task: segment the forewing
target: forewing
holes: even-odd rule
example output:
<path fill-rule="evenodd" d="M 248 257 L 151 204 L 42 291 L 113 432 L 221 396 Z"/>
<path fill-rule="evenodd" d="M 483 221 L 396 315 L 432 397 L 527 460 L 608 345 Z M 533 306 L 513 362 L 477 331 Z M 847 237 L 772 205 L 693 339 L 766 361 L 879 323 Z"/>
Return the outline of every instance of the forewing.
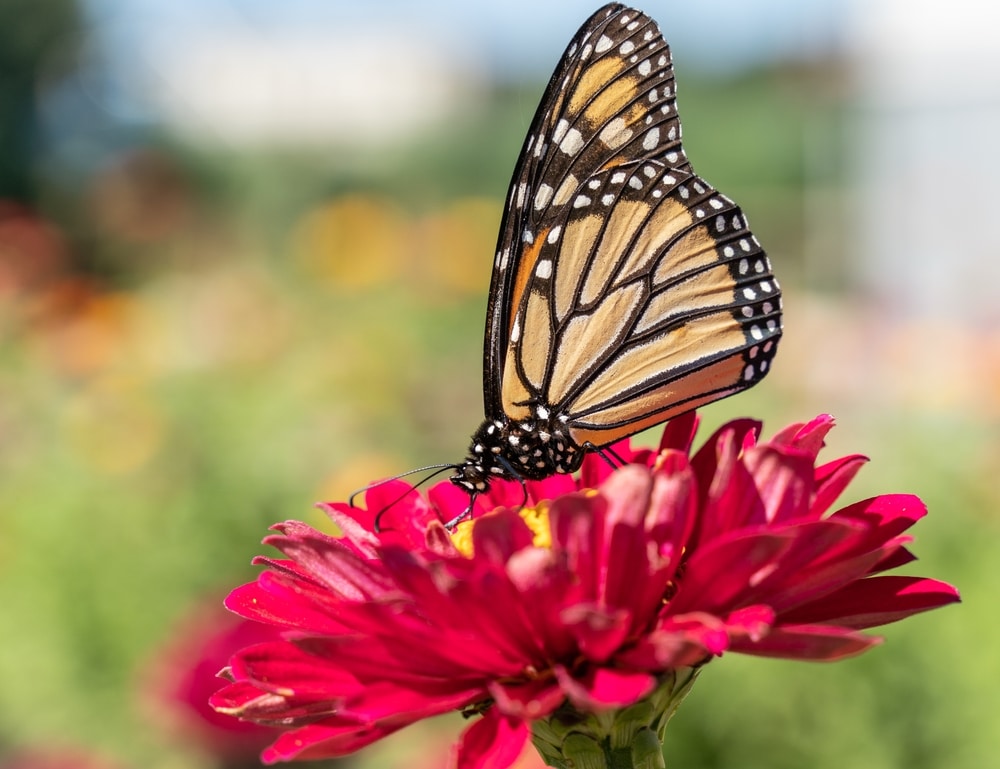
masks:
<path fill-rule="evenodd" d="M 737 206 L 696 175 L 655 160 L 640 160 L 603 170 L 584 182 L 587 203 L 566 208 L 538 241 L 537 253 L 512 319 L 502 385 L 502 400 L 513 418 L 528 418 L 525 402 L 537 398 L 568 417 L 568 426 L 577 444 L 605 445 L 682 412 L 749 387 L 766 374 L 781 332 L 781 295 L 767 258 Z"/>
<path fill-rule="evenodd" d="M 537 277 L 541 255 L 558 223 L 594 201 L 588 183 L 614 168 L 647 159 L 659 161 L 662 166 L 689 173 L 690 167 L 681 146 L 681 130 L 676 111 L 674 78 L 669 49 L 654 21 L 640 12 L 618 4 L 604 6 L 584 24 L 569 45 L 547 87 L 518 160 L 508 195 L 491 283 L 484 350 L 484 387 L 486 415 L 492 418 L 517 411 L 516 405 L 504 396 L 502 384 L 514 327 L 514 309 L 523 304 L 530 282 Z"/>

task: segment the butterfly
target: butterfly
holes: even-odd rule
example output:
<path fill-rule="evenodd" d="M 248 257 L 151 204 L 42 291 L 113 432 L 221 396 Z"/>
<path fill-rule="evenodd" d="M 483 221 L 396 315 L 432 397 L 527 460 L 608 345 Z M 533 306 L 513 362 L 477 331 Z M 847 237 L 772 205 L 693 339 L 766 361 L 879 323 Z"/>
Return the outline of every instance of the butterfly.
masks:
<path fill-rule="evenodd" d="M 494 478 L 537 479 L 578 470 L 585 455 L 677 415 L 752 386 L 768 372 L 781 332 L 781 296 L 768 260 L 739 207 L 695 174 L 682 146 L 670 50 L 655 22 L 640 11 L 610 3 L 589 18 L 571 41 L 546 88 L 515 167 L 502 220 L 488 300 L 484 348 L 484 421 L 473 435 L 468 457 L 456 466 L 451 481 L 474 496 L 487 490 Z"/>

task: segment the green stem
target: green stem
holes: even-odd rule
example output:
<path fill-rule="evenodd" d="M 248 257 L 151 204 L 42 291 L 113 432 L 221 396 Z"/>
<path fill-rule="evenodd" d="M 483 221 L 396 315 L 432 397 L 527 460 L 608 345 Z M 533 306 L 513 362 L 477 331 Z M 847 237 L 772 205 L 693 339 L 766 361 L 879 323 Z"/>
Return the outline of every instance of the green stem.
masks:
<path fill-rule="evenodd" d="M 662 745 L 666 725 L 690 690 L 699 670 L 690 668 L 679 671 L 671 671 L 662 677 L 656 690 L 643 700 L 621 710 L 598 713 L 582 713 L 566 704 L 546 720 L 533 722 L 532 730 L 533 742 L 547 765 L 561 769 L 665 769 Z"/>

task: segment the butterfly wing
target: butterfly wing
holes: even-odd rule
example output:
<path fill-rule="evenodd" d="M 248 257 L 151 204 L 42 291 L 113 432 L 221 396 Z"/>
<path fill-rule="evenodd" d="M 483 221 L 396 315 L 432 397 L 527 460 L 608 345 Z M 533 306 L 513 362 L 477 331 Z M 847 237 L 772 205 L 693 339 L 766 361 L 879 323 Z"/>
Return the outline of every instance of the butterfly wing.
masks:
<path fill-rule="evenodd" d="M 587 181 L 587 203 L 567 210 L 545 240 L 514 315 L 500 392 L 510 417 L 523 420 L 522 404 L 541 401 L 569 418 L 567 425 L 576 444 L 606 445 L 670 417 L 751 386 L 766 374 L 780 335 L 780 293 L 764 253 L 737 206 L 698 177 L 651 159 L 600 172 Z"/>
<path fill-rule="evenodd" d="M 484 387 L 486 416 L 499 419 L 505 412 L 501 389 L 502 373 L 506 365 L 514 308 L 520 303 L 549 223 L 572 205 L 581 186 L 599 171 L 643 157 L 655 157 L 673 167 L 691 169 L 680 145 L 680 125 L 676 115 L 674 79 L 669 50 L 653 19 L 617 3 L 599 9 L 574 36 L 551 78 L 532 123 L 514 171 L 501 226 L 490 291 L 484 350 Z"/>
<path fill-rule="evenodd" d="M 487 325 L 486 372 L 487 417 L 530 420 L 532 404 L 542 403 L 564 416 L 576 445 L 605 445 L 680 413 L 751 386 L 766 373 L 780 334 L 780 295 L 766 258 L 738 207 L 694 174 L 681 148 L 670 53 L 653 20 L 621 5 L 609 5 L 591 17 L 571 43 L 545 93 L 514 176 L 497 254 Z"/>

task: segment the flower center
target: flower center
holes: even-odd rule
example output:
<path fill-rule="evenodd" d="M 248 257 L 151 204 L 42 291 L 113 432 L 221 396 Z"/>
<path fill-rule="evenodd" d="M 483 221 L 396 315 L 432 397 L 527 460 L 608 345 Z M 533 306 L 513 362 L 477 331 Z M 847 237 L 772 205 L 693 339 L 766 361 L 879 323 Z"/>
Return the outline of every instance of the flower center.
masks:
<path fill-rule="evenodd" d="M 534 506 L 522 508 L 517 512 L 533 534 L 532 546 L 542 548 L 550 548 L 552 543 L 548 511 L 551 503 L 545 499 Z M 461 554 L 468 558 L 474 557 L 473 532 L 476 521 L 486 516 L 479 516 L 479 518 L 463 520 L 451 532 L 452 543 Z"/>

